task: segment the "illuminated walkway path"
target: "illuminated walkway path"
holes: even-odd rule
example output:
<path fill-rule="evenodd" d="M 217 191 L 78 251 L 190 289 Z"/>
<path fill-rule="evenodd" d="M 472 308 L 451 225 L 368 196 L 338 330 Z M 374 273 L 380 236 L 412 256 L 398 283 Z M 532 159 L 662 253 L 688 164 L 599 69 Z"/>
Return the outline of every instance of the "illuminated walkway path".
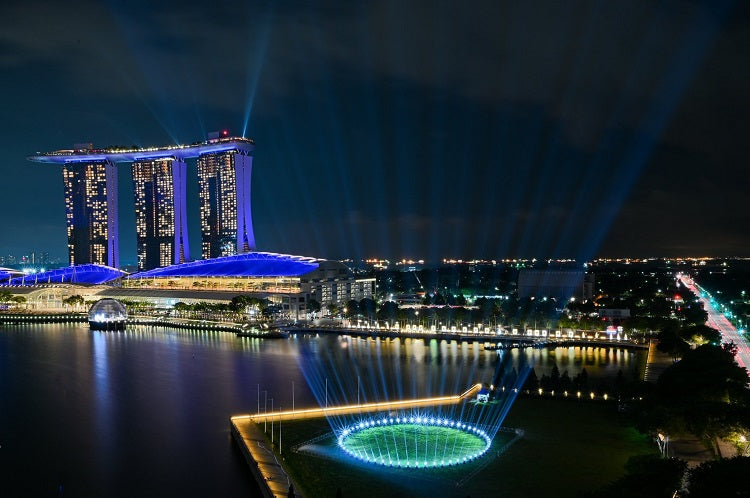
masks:
<path fill-rule="evenodd" d="M 269 498 L 279 497 L 284 498 L 288 496 L 290 484 L 294 486 L 295 496 L 301 496 L 299 492 L 299 486 L 293 481 L 284 468 L 282 463 L 272 449 L 260 427 L 247 418 L 238 422 L 231 421 L 231 432 L 233 437 L 238 444 L 242 453 L 256 480 L 264 497 Z"/>
<path fill-rule="evenodd" d="M 250 420 L 257 423 L 276 421 L 297 420 L 315 418 L 387 411 L 405 409 L 455 404 L 470 398 L 481 389 L 481 384 L 475 384 L 462 394 L 449 396 L 409 399 L 405 400 L 334 406 L 330 406 L 326 408 L 316 408 L 253 414 L 249 415 L 242 415 L 231 417 L 231 421 Z"/>
<path fill-rule="evenodd" d="M 475 384 L 465 392 L 458 395 L 350 405 L 306 409 L 234 416 L 230 418 L 232 436 L 238 444 L 264 496 L 268 498 L 288 496 L 289 485 L 293 485 L 295 490 L 299 489 L 285 470 L 277 455 L 272 451 L 266 438 L 258 425 L 263 422 L 310 419 L 323 417 L 406 409 L 421 407 L 456 404 L 471 397 L 481 389 L 481 384 Z"/>

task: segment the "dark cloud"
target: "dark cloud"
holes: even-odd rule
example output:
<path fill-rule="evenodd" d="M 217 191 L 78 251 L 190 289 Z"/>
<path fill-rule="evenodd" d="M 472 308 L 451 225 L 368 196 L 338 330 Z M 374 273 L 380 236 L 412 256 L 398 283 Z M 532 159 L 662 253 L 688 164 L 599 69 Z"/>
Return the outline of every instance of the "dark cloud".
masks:
<path fill-rule="evenodd" d="M 636 2 L 351 2 L 343 4 L 202 2 L 6 2 L 0 22 L 0 87 L 5 118 L 0 144 L 7 158 L 0 170 L 7 185 L 31 185 L 41 194 L 37 209 L 19 188 L 0 197 L 0 225 L 8 231 L 23 226 L 40 227 L 0 241 L 0 251 L 40 248 L 64 252 L 62 220 L 61 186 L 57 174 L 23 160 L 32 151 L 55 149 L 88 139 L 100 144 L 152 144 L 197 140 L 216 127 L 245 128 L 258 142 L 253 195 L 259 244 L 265 249 L 338 257 L 370 255 L 423 257 L 570 256 L 584 258 L 604 253 L 695 251 L 703 253 L 734 253 L 750 242 L 737 226 L 750 223 L 742 202 L 747 190 L 745 124 L 750 113 L 746 88 L 750 42 L 750 8 L 746 2 Z M 677 208 L 691 219 L 689 226 L 662 204 L 664 198 L 677 203 L 687 195 L 701 200 Z M 132 253 L 132 234 L 123 234 L 123 256 Z M 707 234 L 684 244 L 684 233 Z"/>

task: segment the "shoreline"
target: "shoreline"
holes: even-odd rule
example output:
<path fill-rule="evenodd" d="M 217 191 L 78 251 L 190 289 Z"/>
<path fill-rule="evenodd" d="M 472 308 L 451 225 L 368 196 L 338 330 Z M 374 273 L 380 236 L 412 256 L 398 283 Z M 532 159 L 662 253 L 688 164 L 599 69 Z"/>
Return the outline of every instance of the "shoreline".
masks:
<path fill-rule="evenodd" d="M 333 334 L 341 336 L 388 339 L 404 338 L 438 340 L 475 343 L 484 343 L 484 350 L 500 350 L 518 347 L 599 347 L 617 347 L 627 349 L 649 349 L 649 343 L 641 344 L 630 340 L 616 339 L 549 337 L 541 337 L 515 334 L 504 335 L 480 333 L 475 334 L 467 333 L 433 331 L 391 331 L 379 329 L 293 325 L 282 326 L 275 330 L 256 330 L 247 324 L 206 320 L 193 320 L 169 317 L 135 316 L 127 319 L 127 325 L 163 326 L 191 330 L 220 331 L 234 333 L 237 337 L 274 338 L 280 339 L 298 335 L 315 334 Z M 88 323 L 87 313 L 0 313 L 0 324 L 47 323 Z"/>

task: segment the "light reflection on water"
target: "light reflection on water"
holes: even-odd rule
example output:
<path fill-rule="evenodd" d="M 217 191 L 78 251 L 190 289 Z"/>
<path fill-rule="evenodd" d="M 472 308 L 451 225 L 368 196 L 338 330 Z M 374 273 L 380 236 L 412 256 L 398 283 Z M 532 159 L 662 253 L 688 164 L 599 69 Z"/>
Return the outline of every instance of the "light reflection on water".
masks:
<path fill-rule="evenodd" d="M 228 429 L 229 415 L 264 410 L 266 392 L 277 406 L 292 407 L 291 383 L 295 382 L 295 406 L 302 407 L 314 405 L 323 385 L 317 385 L 314 393 L 305 382 L 330 382 L 329 402 L 356 402 L 359 377 L 361 402 L 431 394 L 456 394 L 476 381 L 490 381 L 501 356 L 495 351 L 484 351 L 480 344 L 424 340 L 400 340 L 323 336 L 296 336 L 286 340 L 239 339 L 228 333 L 174 330 L 154 327 L 137 327 L 120 333 L 90 332 L 86 326 L 53 324 L 0 327 L 0 466 L 7 477 L 2 496 L 56 495 L 61 484 L 64 494 L 78 496 L 191 495 L 253 495 L 254 483 L 239 453 L 232 446 Z M 614 378 L 620 368 L 626 373 L 640 369 L 646 353 L 609 348 L 576 348 L 504 350 L 516 363 L 522 359 L 533 361 L 538 377 L 550 371 L 553 364 L 573 377 L 585 366 L 591 380 Z"/>

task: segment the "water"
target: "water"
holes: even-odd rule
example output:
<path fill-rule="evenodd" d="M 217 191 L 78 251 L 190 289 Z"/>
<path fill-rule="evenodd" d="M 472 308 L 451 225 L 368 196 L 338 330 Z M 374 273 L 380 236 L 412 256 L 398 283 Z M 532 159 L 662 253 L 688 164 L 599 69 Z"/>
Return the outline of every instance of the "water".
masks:
<path fill-rule="evenodd" d="M 416 340 L 394 341 L 316 336 L 302 336 L 286 340 L 238 339 L 227 333 L 209 333 L 142 327 L 120 333 L 92 332 L 82 325 L 22 325 L 0 327 L 0 496 L 256 496 L 260 494 L 229 433 L 228 416 L 273 407 L 291 408 L 293 388 L 296 408 L 325 403 L 325 385 L 328 384 L 328 403 L 357 402 L 357 384 L 362 401 L 461 392 L 471 383 L 490 380 L 499 358 L 496 352 L 483 351 L 480 345 Z M 605 348 L 514 349 L 506 354 L 534 358 L 538 377 L 548 372 L 554 362 L 573 377 L 585 366 L 592 381 L 616 376 L 618 370 L 637 371 L 645 360 L 645 353 Z"/>

